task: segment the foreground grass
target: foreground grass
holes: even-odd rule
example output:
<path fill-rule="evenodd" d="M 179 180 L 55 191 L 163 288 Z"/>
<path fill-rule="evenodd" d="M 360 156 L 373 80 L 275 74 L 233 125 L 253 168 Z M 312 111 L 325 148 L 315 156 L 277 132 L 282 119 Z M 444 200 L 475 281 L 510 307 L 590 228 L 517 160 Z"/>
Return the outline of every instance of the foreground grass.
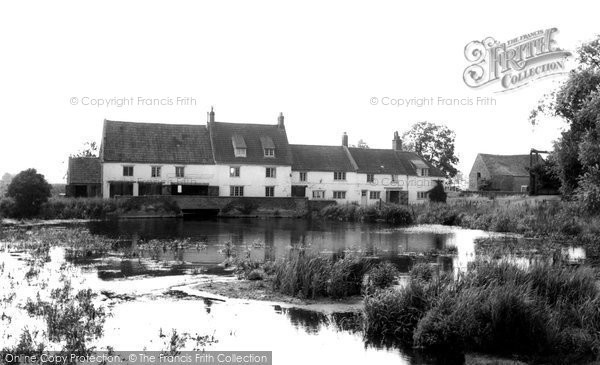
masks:
<path fill-rule="evenodd" d="M 420 265 L 413 269 L 409 283 L 400 290 L 380 290 L 366 297 L 364 303 L 364 331 L 368 338 L 393 339 L 419 348 L 457 352 L 472 351 L 505 355 L 517 355 L 533 357 L 557 356 L 563 361 L 598 359 L 600 352 L 600 293 L 594 273 L 590 269 L 543 265 L 534 265 L 528 269 L 519 268 L 513 264 L 496 262 L 478 262 L 457 278 L 436 275 Z"/>

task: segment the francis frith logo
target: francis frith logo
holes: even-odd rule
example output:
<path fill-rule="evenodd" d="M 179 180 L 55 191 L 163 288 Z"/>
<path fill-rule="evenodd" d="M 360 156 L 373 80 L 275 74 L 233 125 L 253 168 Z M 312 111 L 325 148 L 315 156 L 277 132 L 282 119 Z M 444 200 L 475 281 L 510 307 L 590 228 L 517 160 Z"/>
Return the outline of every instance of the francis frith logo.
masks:
<path fill-rule="evenodd" d="M 463 78 L 466 85 L 472 88 L 478 88 L 499 82 L 502 91 L 512 90 L 523 86 L 534 80 L 566 72 L 565 61 L 572 53 L 557 47 L 554 36 L 557 32 L 557 28 L 550 28 L 522 35 L 502 43 L 491 37 L 486 38 L 481 41 L 472 41 L 465 46 L 464 53 L 466 60 L 471 64 L 464 69 Z"/>

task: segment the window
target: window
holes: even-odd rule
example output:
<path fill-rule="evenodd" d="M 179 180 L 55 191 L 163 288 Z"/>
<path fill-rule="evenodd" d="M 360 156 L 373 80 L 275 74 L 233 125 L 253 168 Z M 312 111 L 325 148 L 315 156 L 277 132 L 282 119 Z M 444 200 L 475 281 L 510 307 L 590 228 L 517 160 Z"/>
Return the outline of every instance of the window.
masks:
<path fill-rule="evenodd" d="M 233 135 L 232 138 L 232 142 L 234 150 L 234 153 L 235 157 L 246 157 L 246 150 L 247 146 L 244 139 L 241 135 Z"/>
<path fill-rule="evenodd" d="M 275 149 L 273 148 L 264 148 L 264 156 L 267 157 L 275 157 Z"/>
<path fill-rule="evenodd" d="M 422 200 L 427 198 L 428 194 L 428 192 L 417 192 L 417 199 Z"/>
<path fill-rule="evenodd" d="M 240 196 L 238 197 L 244 196 L 244 187 L 242 186 L 230 186 L 230 196 Z"/>
<path fill-rule="evenodd" d="M 321 199 L 325 198 L 325 191 L 321 190 L 316 190 L 312 192 L 313 199 Z"/>
<path fill-rule="evenodd" d="M 274 186 L 266 186 L 265 189 L 265 196 L 268 197 L 274 197 Z"/>
<path fill-rule="evenodd" d="M 346 180 L 346 172 L 334 172 L 334 180 Z"/>
<path fill-rule="evenodd" d="M 369 198 L 375 200 L 379 200 L 380 198 L 380 192 L 378 191 L 370 191 L 369 194 Z"/>
<path fill-rule="evenodd" d="M 362 190 L 361 193 L 361 197 L 366 197 L 367 195 L 367 190 Z"/>
<path fill-rule="evenodd" d="M 520 189 L 521 193 L 527 193 L 528 191 L 528 185 L 521 185 Z"/>
<path fill-rule="evenodd" d="M 151 169 L 151 177 L 155 178 L 156 177 L 160 177 L 161 175 L 161 166 L 152 166 Z"/>
<path fill-rule="evenodd" d="M 133 166 L 123 166 L 123 176 L 133 176 Z"/>
<path fill-rule="evenodd" d="M 367 183 L 373 183 L 374 181 L 374 174 L 367 174 Z"/>
<path fill-rule="evenodd" d="M 301 172 L 300 171 L 299 176 L 300 181 L 304 182 L 307 181 L 307 172 Z"/>
<path fill-rule="evenodd" d="M 398 176 L 394 174 L 392 174 L 391 177 L 391 182 L 398 182 Z"/>
<path fill-rule="evenodd" d="M 344 191 L 334 191 L 333 194 L 333 198 L 336 199 L 345 199 L 346 195 L 346 192 Z"/>
<path fill-rule="evenodd" d="M 266 175 L 264 175 L 268 178 L 275 178 L 276 176 L 276 168 L 271 167 L 267 167 L 266 170 Z"/>
<path fill-rule="evenodd" d="M 419 169 L 421 170 L 421 175 L 419 176 L 429 176 L 429 169 L 427 168 L 421 168 L 423 169 Z"/>
<path fill-rule="evenodd" d="M 183 178 L 185 175 L 185 170 L 183 166 L 177 166 L 176 168 L 175 166 L 176 176 L 178 178 Z"/>
<path fill-rule="evenodd" d="M 480 179 L 481 177 L 481 173 L 479 172 L 477 172 L 477 179 Z"/>
<path fill-rule="evenodd" d="M 240 167 L 230 167 L 230 177 L 240 177 Z"/>

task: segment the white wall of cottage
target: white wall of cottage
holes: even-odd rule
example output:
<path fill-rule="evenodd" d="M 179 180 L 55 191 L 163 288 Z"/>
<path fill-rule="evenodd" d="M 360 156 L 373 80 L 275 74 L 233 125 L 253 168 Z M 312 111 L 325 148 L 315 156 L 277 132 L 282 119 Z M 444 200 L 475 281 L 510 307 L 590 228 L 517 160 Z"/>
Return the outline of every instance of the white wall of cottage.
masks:
<path fill-rule="evenodd" d="M 418 192 L 425 192 L 431 189 L 435 184 L 435 180 L 439 180 L 439 177 L 429 177 L 401 175 L 397 175 L 394 182 L 390 174 L 375 174 L 373 182 L 367 182 L 367 174 L 351 172 L 346 172 L 346 180 L 342 181 L 335 181 L 333 172 L 311 171 L 306 171 L 306 181 L 300 181 L 300 171 L 292 171 L 292 185 L 306 185 L 306 197 L 313 200 L 313 191 L 319 190 L 325 191 L 325 195 L 323 199 L 332 200 L 336 200 L 339 204 L 350 203 L 354 203 L 370 205 L 378 203 L 379 199 L 370 199 L 370 191 L 376 191 L 380 192 L 380 198 L 385 202 L 387 190 L 401 190 L 408 191 L 409 204 L 416 204 L 425 202 L 427 199 L 418 198 Z M 346 199 L 333 199 L 334 191 L 346 191 Z M 367 191 L 366 199 L 362 197 L 363 189 Z"/>
<path fill-rule="evenodd" d="M 265 197 L 265 187 L 270 186 L 274 186 L 275 197 L 291 197 L 291 166 L 257 165 L 248 165 L 232 164 L 230 165 L 216 165 L 219 189 L 221 196 L 230 196 L 230 186 L 244 186 L 244 196 L 255 197 Z M 276 168 L 276 173 L 274 178 L 266 178 L 266 167 L 272 167 Z M 240 167 L 240 177 L 230 177 L 230 168 L 236 166 Z"/>
<path fill-rule="evenodd" d="M 138 182 L 153 182 L 167 184 L 207 184 L 211 186 L 219 186 L 219 196 L 230 196 L 230 186 L 244 186 L 244 196 L 265 197 L 265 186 L 274 186 L 275 197 L 291 197 L 291 166 L 253 165 L 242 165 L 238 164 L 226 165 L 185 165 L 133 163 L 102 163 L 103 197 L 108 198 L 110 190 L 110 182 L 115 181 L 130 182 L 134 183 L 134 195 L 138 194 Z M 240 177 L 230 177 L 230 169 L 233 165 L 240 167 Z M 266 178 L 266 167 L 276 167 L 276 174 L 274 178 Z M 161 166 L 161 177 L 151 177 L 152 166 Z M 184 166 L 184 178 L 177 178 L 174 171 L 177 166 Z M 123 166 L 133 166 L 133 176 L 123 176 Z"/>

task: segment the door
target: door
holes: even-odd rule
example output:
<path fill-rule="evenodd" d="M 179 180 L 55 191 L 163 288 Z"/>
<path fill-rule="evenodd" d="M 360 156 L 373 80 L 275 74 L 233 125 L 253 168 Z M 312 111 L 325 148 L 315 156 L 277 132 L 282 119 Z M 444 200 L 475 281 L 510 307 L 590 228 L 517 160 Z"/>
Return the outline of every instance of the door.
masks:
<path fill-rule="evenodd" d="M 366 206 L 367 204 L 368 195 L 368 191 L 366 190 L 362 190 L 361 193 L 361 206 Z"/>
<path fill-rule="evenodd" d="M 301 186 L 295 185 L 297 186 L 292 186 L 292 197 L 305 197 L 306 195 L 306 186 Z"/>

